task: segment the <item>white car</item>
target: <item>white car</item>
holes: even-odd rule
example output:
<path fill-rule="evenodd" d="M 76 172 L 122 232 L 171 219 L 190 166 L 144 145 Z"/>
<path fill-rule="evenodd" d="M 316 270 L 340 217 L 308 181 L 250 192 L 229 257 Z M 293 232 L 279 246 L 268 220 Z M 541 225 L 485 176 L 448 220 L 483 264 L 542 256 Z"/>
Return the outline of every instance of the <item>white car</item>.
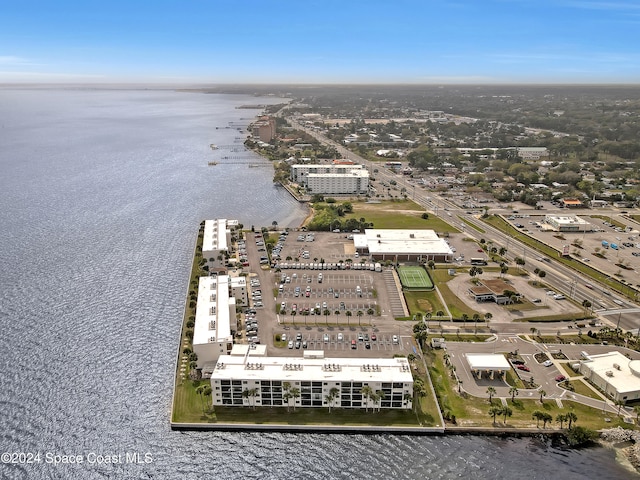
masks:
<path fill-rule="evenodd" d="M 338 333 L 337 335 L 337 339 L 338 341 L 342 341 L 344 340 L 344 336 L 343 333 Z"/>
<path fill-rule="evenodd" d="M 553 364 L 554 363 L 550 360 L 545 360 L 547 361 L 543 362 L 543 366 L 548 367 L 552 366 Z"/>
<path fill-rule="evenodd" d="M 398 344 L 399 343 L 399 339 L 397 335 L 393 335 L 392 340 L 394 344 Z"/>
<path fill-rule="evenodd" d="M 293 340 L 289 340 L 288 344 L 288 348 L 291 349 L 293 349 L 294 345 L 294 344 Z"/>

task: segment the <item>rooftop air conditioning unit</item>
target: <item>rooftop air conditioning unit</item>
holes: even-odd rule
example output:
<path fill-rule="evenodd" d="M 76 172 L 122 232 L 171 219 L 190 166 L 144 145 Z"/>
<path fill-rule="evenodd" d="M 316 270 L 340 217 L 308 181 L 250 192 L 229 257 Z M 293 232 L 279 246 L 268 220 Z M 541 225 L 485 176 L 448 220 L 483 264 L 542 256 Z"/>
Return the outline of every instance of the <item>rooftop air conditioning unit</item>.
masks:
<path fill-rule="evenodd" d="M 611 371 L 606 371 L 606 376 L 611 377 L 613 377 L 613 372 Z"/>

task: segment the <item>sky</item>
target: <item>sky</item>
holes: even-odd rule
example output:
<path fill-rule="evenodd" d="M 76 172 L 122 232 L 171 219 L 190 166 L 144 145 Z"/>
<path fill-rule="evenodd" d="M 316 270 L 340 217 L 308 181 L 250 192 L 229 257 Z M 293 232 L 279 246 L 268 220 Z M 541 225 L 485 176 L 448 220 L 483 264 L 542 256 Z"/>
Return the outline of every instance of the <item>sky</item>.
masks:
<path fill-rule="evenodd" d="M 298 84 L 402 83 L 415 84 L 563 83 L 640 83 L 640 0 L 365 0 L 45 0 L 0 1 L 0 83 L 32 82 L 91 83 L 128 82 L 152 83 L 263 84 L 275 83 Z"/>

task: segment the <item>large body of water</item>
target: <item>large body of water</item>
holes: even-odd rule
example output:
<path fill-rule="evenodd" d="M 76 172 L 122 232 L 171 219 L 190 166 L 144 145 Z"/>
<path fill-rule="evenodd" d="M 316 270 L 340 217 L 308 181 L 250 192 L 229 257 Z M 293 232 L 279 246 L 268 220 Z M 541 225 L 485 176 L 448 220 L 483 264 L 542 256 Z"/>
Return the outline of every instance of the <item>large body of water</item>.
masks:
<path fill-rule="evenodd" d="M 190 432 L 172 432 L 168 426 L 175 360 L 185 292 L 198 224 L 204 218 L 236 218 L 246 225 L 298 225 L 307 213 L 283 190 L 272 185 L 272 169 L 248 166 L 266 161 L 229 146 L 242 143 L 245 133 L 239 130 L 257 111 L 235 109 L 237 105 L 259 103 L 257 98 L 167 91 L 0 89 L 0 452 L 40 452 L 41 463 L 24 465 L 0 464 L 0 479 L 76 478 L 215 479 L 449 478 L 532 479 L 621 479 L 632 475 L 615 462 L 613 451 L 602 448 L 563 451 L 540 439 L 502 439 L 467 436 L 437 437 Z M 91 464 L 94 455 L 123 455 L 134 452 L 149 453 L 150 464 Z M 54 466 L 46 453 L 83 456 L 84 464 Z M 260 103 L 277 102 L 273 99 L 259 99 Z M 212 152 L 211 142 L 222 148 Z"/>

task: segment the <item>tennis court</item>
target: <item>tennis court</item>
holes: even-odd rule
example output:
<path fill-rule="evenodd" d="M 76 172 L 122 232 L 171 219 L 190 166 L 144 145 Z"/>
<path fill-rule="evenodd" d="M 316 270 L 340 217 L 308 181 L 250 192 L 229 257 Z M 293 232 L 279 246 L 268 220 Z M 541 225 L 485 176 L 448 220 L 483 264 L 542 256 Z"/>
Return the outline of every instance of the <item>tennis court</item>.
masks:
<path fill-rule="evenodd" d="M 429 289 L 433 288 L 433 283 L 425 268 L 418 266 L 399 266 L 397 270 L 401 283 L 405 288 L 414 289 Z"/>

